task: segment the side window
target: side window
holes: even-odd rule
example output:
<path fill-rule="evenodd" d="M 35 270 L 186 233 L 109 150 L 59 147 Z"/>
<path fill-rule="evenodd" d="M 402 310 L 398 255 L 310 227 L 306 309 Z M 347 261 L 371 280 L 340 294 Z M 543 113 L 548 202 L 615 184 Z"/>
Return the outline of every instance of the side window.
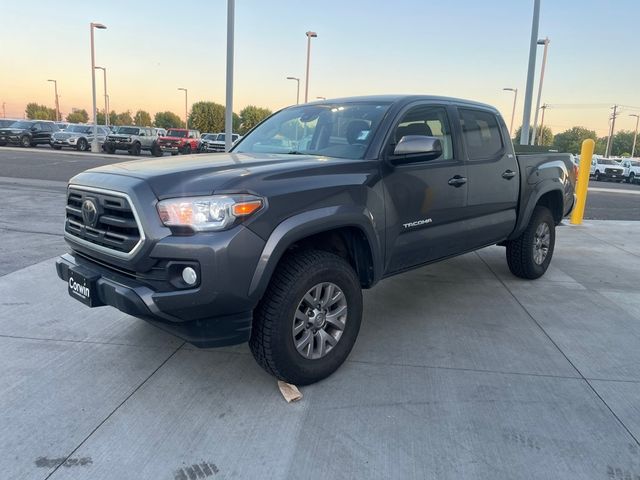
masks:
<path fill-rule="evenodd" d="M 503 150 L 504 146 L 498 121 L 494 113 L 484 111 L 468 109 L 459 109 L 460 117 L 464 140 L 467 150 L 469 160 L 485 160 L 493 158 Z"/>
<path fill-rule="evenodd" d="M 33 125 L 37 131 L 43 130 L 42 129 L 42 124 L 38 122 Z"/>
<path fill-rule="evenodd" d="M 443 150 L 443 154 L 439 159 L 446 160 L 451 160 L 453 157 L 453 149 L 451 131 L 446 111 L 444 107 L 429 106 L 418 106 L 410 109 L 402 118 L 396 128 L 393 136 L 391 140 L 392 145 L 396 145 L 404 135 L 420 135 L 431 136 L 439 138 L 441 142 Z"/>

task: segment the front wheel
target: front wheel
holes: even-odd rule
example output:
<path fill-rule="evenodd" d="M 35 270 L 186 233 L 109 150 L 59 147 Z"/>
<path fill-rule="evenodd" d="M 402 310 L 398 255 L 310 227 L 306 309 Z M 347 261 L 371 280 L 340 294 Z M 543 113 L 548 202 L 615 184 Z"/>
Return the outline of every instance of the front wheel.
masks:
<path fill-rule="evenodd" d="M 141 145 L 137 142 L 133 144 L 129 151 L 129 153 L 130 155 L 139 156 L 141 152 Z"/>
<path fill-rule="evenodd" d="M 89 149 L 89 145 L 87 140 L 84 138 L 80 138 L 77 143 L 76 147 L 78 151 L 83 152 L 88 150 Z"/>
<path fill-rule="evenodd" d="M 635 173 L 633 172 L 631 172 L 628 178 L 628 181 L 630 184 L 634 184 L 635 182 Z"/>
<path fill-rule="evenodd" d="M 601 172 L 597 171 L 595 173 L 595 180 L 597 181 L 601 181 L 602 178 L 600 173 Z"/>
<path fill-rule="evenodd" d="M 515 276 L 526 279 L 536 279 L 542 276 L 547 270 L 553 254 L 555 242 L 555 221 L 549 209 L 543 206 L 536 206 L 524 232 L 516 239 L 507 242 L 506 247 L 507 262 L 510 270 Z"/>
<path fill-rule="evenodd" d="M 350 264 L 340 257 L 328 252 L 313 250 L 304 250 L 286 256 L 277 267 L 265 294 L 254 312 L 253 328 L 249 344 L 254 358 L 268 372 L 280 379 L 298 385 L 311 384 L 329 376 L 345 361 L 355 343 L 359 331 L 362 314 L 362 295 L 358 278 Z"/>
<path fill-rule="evenodd" d="M 116 150 L 113 144 L 105 144 L 104 146 L 104 150 L 109 154 L 114 154 Z"/>
<path fill-rule="evenodd" d="M 21 138 L 21 143 L 22 147 L 27 148 L 32 146 L 32 144 L 31 139 L 27 136 L 26 135 Z"/>

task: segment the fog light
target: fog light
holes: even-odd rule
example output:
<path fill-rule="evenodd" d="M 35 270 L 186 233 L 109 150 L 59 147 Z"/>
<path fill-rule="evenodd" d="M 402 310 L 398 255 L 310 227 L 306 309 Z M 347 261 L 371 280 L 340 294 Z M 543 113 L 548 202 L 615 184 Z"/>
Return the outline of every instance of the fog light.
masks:
<path fill-rule="evenodd" d="M 182 277 L 185 283 L 191 286 L 196 284 L 197 280 L 198 280 L 196 271 L 192 268 L 191 267 L 187 267 L 183 269 L 182 273 Z"/>

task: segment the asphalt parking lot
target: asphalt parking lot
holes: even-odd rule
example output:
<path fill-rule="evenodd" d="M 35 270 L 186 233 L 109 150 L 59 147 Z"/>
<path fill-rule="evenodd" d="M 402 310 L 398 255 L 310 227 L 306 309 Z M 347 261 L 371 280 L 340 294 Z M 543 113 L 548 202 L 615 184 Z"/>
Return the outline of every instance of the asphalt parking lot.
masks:
<path fill-rule="evenodd" d="M 201 478 L 472 479 L 640 479 L 640 255 L 637 245 L 640 221 L 640 186 L 592 182 L 587 215 L 617 220 L 592 220 L 579 227 L 565 225 L 558 228 L 556 252 L 546 277 L 530 283 L 509 274 L 501 247 L 492 247 L 386 280 L 365 293 L 365 309 L 360 337 L 347 363 L 329 379 L 302 389 L 304 397 L 299 403 L 285 404 L 274 380 L 256 365 L 246 346 L 200 351 L 157 329 L 109 307 L 89 309 L 67 296 L 66 286 L 55 277 L 54 257 L 66 249 L 61 234 L 66 180 L 82 168 L 117 159 L 53 153 L 39 148 L 24 153 L 0 150 L 0 312 L 0 477 L 10 479 L 197 479 Z"/>

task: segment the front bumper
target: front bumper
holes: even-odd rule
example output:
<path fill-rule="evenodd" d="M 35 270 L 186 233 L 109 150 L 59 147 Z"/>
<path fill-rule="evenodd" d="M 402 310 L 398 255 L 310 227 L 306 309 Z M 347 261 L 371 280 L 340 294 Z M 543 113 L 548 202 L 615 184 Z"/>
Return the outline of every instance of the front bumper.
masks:
<path fill-rule="evenodd" d="M 19 144 L 21 136 L 19 135 L 12 135 L 4 136 L 4 135 L 0 137 L 0 143 Z"/>
<path fill-rule="evenodd" d="M 107 148 L 113 148 L 116 150 L 129 150 L 133 147 L 133 142 L 120 142 L 108 141 L 104 143 L 106 149 Z"/>
<path fill-rule="evenodd" d="M 74 271 L 92 280 L 92 306 L 110 305 L 125 313 L 140 318 L 197 346 L 204 348 L 231 345 L 248 341 L 251 332 L 252 316 L 257 300 L 248 295 L 251 280 L 265 242 L 246 227 L 239 226 L 227 231 L 197 234 L 192 236 L 169 236 L 158 240 L 148 239 L 151 244 L 143 247 L 135 259 L 126 262 L 127 268 L 74 243 L 72 238 L 67 235 L 67 241 L 75 251 L 61 256 L 56 263 L 58 277 L 68 283 Z M 193 266 L 199 274 L 199 283 L 190 288 L 179 279 L 183 265 Z"/>
<path fill-rule="evenodd" d="M 181 146 L 178 146 L 168 145 L 159 144 L 161 152 L 179 153 L 180 149 L 185 147 Z"/>

